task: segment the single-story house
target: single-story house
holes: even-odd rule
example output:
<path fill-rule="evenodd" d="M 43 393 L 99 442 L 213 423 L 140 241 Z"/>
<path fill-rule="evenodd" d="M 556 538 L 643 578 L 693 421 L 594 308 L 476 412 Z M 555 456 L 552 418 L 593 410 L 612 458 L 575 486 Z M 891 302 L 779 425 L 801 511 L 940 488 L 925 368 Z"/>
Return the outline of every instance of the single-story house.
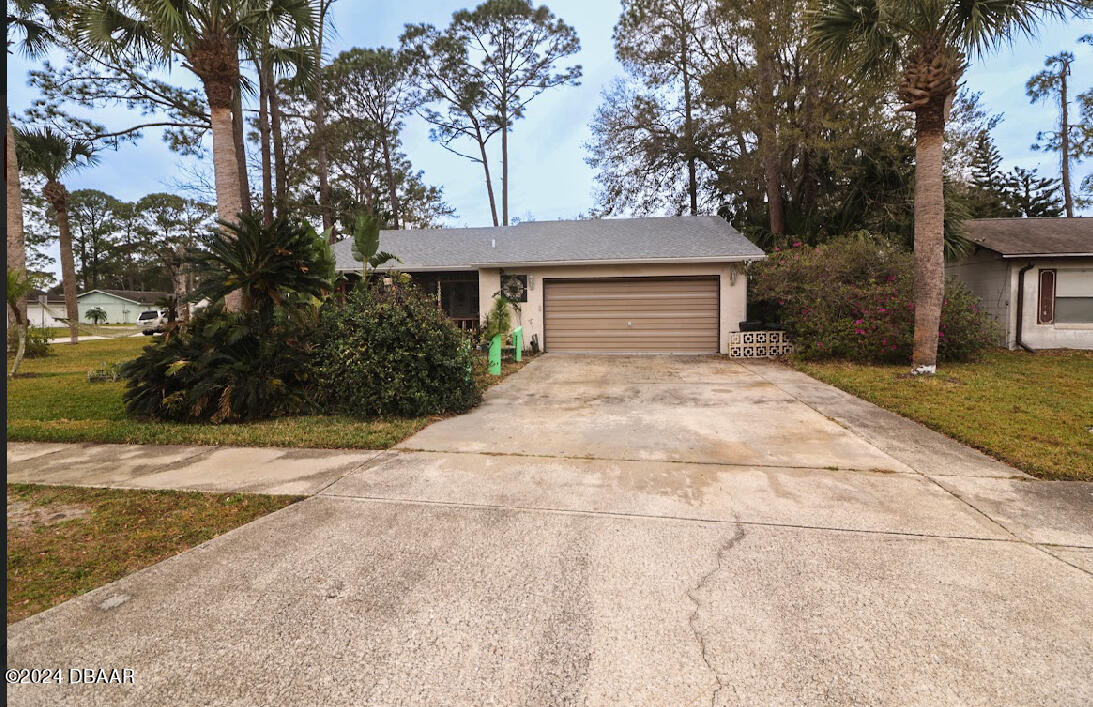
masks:
<path fill-rule="evenodd" d="M 34 288 L 27 296 L 27 316 L 28 322 L 31 326 L 52 327 L 61 327 L 65 323 L 58 318 L 65 318 L 65 302 L 63 293 L 48 293 Z"/>
<path fill-rule="evenodd" d="M 77 294 L 77 304 L 80 322 L 90 323 L 87 312 L 97 307 L 105 311 L 107 316 L 103 323 L 114 324 L 135 324 L 141 311 L 157 308 L 155 303 L 171 294 L 164 292 L 103 289 L 95 289 Z"/>
<path fill-rule="evenodd" d="M 520 303 L 514 324 L 523 326 L 526 346 L 535 340 L 543 351 L 554 352 L 659 352 L 728 353 L 729 332 L 738 331 L 740 322 L 746 320 L 746 262 L 764 258 L 765 253 L 718 216 L 690 216 L 525 222 L 508 227 L 382 231 L 379 246 L 402 260 L 389 267 L 408 274 L 422 287 L 436 292 L 441 308 L 463 328 L 478 328 L 495 297 L 501 292 Z M 352 243 L 345 239 L 334 246 L 338 271 L 359 274 L 362 265 L 352 257 Z"/>
<path fill-rule="evenodd" d="M 971 256 L 947 266 L 948 275 L 961 281 L 982 300 L 986 309 L 998 319 L 1004 330 L 1004 344 L 1011 348 L 1043 349 L 1060 348 L 1093 349 L 1093 218 L 998 218 L 969 220 L 964 224 L 967 235 L 976 245 Z"/>

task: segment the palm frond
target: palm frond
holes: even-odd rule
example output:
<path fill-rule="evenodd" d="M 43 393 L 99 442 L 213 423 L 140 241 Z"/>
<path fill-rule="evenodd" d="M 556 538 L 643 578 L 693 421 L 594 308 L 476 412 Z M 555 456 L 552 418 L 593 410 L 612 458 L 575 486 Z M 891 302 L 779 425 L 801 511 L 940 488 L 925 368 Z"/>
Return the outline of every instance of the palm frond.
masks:
<path fill-rule="evenodd" d="M 945 36 L 958 47 L 981 56 L 993 50 L 1001 43 L 1011 43 L 1016 39 L 1033 35 L 1043 20 L 1048 18 L 1063 19 L 1071 16 L 1088 18 L 1093 10 L 1093 5 L 1087 0 L 961 0 L 961 2 L 947 2 L 941 25 Z"/>

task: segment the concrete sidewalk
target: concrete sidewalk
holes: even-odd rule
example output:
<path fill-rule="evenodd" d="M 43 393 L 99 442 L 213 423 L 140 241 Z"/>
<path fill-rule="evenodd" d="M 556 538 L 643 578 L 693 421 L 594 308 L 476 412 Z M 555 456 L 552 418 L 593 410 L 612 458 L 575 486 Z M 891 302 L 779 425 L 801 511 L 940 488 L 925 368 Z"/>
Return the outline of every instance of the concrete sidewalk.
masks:
<path fill-rule="evenodd" d="M 7 445 L 7 482 L 136 489 L 158 489 L 302 495 L 314 494 L 380 455 L 381 451 L 281 448 L 84 444 L 47 444 L 14 442 Z"/>

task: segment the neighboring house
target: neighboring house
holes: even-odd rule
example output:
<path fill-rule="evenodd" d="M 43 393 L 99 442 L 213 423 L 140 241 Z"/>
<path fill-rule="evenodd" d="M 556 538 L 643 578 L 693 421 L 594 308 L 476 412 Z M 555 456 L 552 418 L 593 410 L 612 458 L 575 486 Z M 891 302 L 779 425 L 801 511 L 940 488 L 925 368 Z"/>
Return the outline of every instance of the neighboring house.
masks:
<path fill-rule="evenodd" d="M 89 322 L 86 312 L 96 307 L 103 309 L 108 315 L 104 323 L 113 324 L 135 324 L 141 311 L 156 308 L 156 302 L 170 294 L 165 292 L 152 292 L 121 290 L 100 290 L 96 289 L 76 295 L 80 322 Z M 59 315 L 64 316 L 63 303 Z"/>
<path fill-rule="evenodd" d="M 62 320 L 65 316 L 65 301 L 62 293 L 50 294 L 37 289 L 31 291 L 27 297 L 27 316 L 28 322 L 31 326 L 54 327 L 61 327 L 65 325 Z"/>
<path fill-rule="evenodd" d="M 510 227 L 382 231 L 380 247 L 401 259 L 389 268 L 407 273 L 422 287 L 437 294 L 442 309 L 465 329 L 477 328 L 496 295 L 502 291 L 520 302 L 514 324 L 523 326 L 527 346 L 534 339 L 547 352 L 665 352 L 728 353 L 728 335 L 746 319 L 746 262 L 765 258 L 764 253 L 718 216 L 600 219 L 520 223 Z M 338 271 L 359 273 L 362 265 L 353 259 L 349 239 L 334 245 Z"/>
<path fill-rule="evenodd" d="M 961 280 L 982 300 L 986 309 L 998 319 L 1004 330 L 1004 342 L 1010 349 L 1022 346 L 1031 349 L 1069 348 L 1093 349 L 1093 218 L 1060 218 L 1003 218 L 970 220 L 965 223 L 966 234 L 976 245 L 975 252 L 967 258 L 947 266 L 949 276 Z"/>

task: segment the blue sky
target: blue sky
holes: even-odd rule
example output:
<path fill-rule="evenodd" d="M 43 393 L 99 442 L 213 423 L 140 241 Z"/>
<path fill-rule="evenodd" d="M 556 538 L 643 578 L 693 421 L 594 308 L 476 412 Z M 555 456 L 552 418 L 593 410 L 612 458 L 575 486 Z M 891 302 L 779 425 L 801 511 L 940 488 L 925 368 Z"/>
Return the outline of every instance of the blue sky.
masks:
<path fill-rule="evenodd" d="M 510 137 L 511 171 L 510 204 L 513 217 L 542 219 L 570 218 L 593 207 L 594 174 L 585 163 L 584 143 L 589 139 L 589 125 L 603 89 L 622 72 L 612 53 L 611 31 L 619 11 L 618 3 L 607 0 L 554 0 L 548 4 L 557 15 L 576 27 L 583 48 L 574 61 L 584 66 L 582 86 L 559 88 L 537 98 Z M 1073 75 L 1076 92 L 1093 86 L 1093 48 L 1076 43 L 1078 35 L 1093 32 L 1093 22 L 1047 23 L 1035 39 L 1022 39 L 984 59 L 975 59 L 966 75 L 967 86 L 982 93 L 985 106 L 991 113 L 1004 113 L 1006 119 L 994 132 L 1006 168 L 1018 165 L 1054 175 L 1058 170 L 1057 156 L 1031 151 L 1036 132 L 1056 121 L 1054 107 L 1030 104 L 1023 83 L 1042 67 L 1045 56 L 1068 48 L 1078 56 Z M 169 190 L 184 160 L 170 151 L 151 129 L 140 143 L 103 153 L 100 165 L 69 178 L 68 188 L 99 188 L 122 199 L 134 200 L 149 192 Z M 330 42 L 332 53 L 355 46 L 393 45 L 407 22 L 447 23 L 452 12 L 472 3 L 455 0 L 402 0 L 398 2 L 361 2 L 342 0 L 333 7 L 337 34 Z M 489 211 L 478 165 L 448 152 L 428 139 L 428 130 L 418 118 L 410 118 L 403 136 L 404 149 L 417 169 L 424 169 L 426 182 L 444 187 L 446 200 L 458 210 L 451 226 L 480 226 L 489 224 Z M 28 61 L 11 55 L 8 66 L 8 96 L 12 113 L 19 113 L 35 97 L 26 83 Z M 124 124 L 123 107 L 100 111 L 96 119 L 108 124 Z M 174 78 L 179 84 L 194 85 L 192 74 L 179 67 Z M 1077 166 L 1075 184 L 1093 169 L 1093 160 Z"/>

